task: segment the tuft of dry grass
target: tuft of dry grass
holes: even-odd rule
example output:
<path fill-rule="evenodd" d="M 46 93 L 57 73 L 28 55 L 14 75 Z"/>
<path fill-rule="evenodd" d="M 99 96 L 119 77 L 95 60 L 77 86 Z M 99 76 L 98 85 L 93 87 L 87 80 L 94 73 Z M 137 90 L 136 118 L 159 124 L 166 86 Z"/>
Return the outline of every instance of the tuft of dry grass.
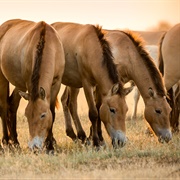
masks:
<path fill-rule="evenodd" d="M 180 179 L 180 138 L 179 134 L 173 134 L 173 139 L 167 144 L 160 144 L 155 136 L 150 136 L 146 133 L 147 125 L 142 115 L 143 109 L 142 98 L 141 103 L 142 107 L 138 106 L 138 120 L 135 122 L 131 122 L 130 117 L 133 103 L 132 100 L 132 94 L 127 98 L 129 109 L 126 124 L 126 134 L 128 138 L 128 143 L 123 148 L 117 149 L 112 149 L 111 141 L 103 126 L 103 135 L 106 142 L 106 146 L 97 151 L 91 146 L 82 145 L 78 140 L 76 143 L 66 136 L 64 119 L 62 109 L 57 111 L 56 118 L 53 128 L 54 136 L 57 142 L 55 149 L 54 155 L 48 155 L 45 153 L 35 154 L 30 151 L 27 146 L 29 135 L 28 124 L 26 119 L 23 114 L 26 103 L 21 100 L 20 108 L 18 112 L 18 119 L 17 123 L 18 139 L 22 150 L 17 150 L 11 151 L 7 148 L 5 148 L 5 152 L 0 154 L 0 179 L 80 179 L 84 180 L 91 179 L 109 179 L 107 180 L 116 179 L 174 179 Z M 79 113 L 83 128 L 84 128 L 87 136 L 89 135 L 90 122 L 87 116 L 87 105 L 84 99 L 84 94 L 81 94 L 78 99 L 79 109 Z M 0 133 L 0 137 L 2 137 L 2 133 Z"/>
<path fill-rule="evenodd" d="M 83 145 L 79 142 L 74 143 L 71 139 L 66 136 L 65 131 L 64 117 L 63 117 L 62 112 L 57 112 L 56 120 L 53 128 L 54 136 L 57 142 L 54 155 L 48 155 L 45 153 L 38 154 L 31 153 L 27 147 L 28 137 L 28 124 L 26 119 L 23 115 L 19 114 L 17 126 L 18 128 L 18 138 L 21 145 L 21 151 L 11 151 L 7 148 L 5 149 L 5 153 L 0 155 L 0 170 L 1 178 L 14 179 L 23 179 L 27 178 L 34 179 L 106 179 L 132 178 L 137 179 L 141 178 L 170 179 L 176 179 L 180 178 L 180 141 L 179 134 L 173 134 L 173 140 L 167 144 L 160 144 L 155 136 L 148 136 L 145 132 L 147 127 L 141 115 L 136 122 L 126 121 L 127 135 L 129 140 L 125 147 L 118 149 L 113 149 L 111 143 L 110 139 L 103 126 L 103 134 L 106 141 L 106 146 L 97 151 L 91 146 L 87 146 Z M 81 121 L 83 126 L 88 136 L 90 123 L 86 114 L 80 114 Z"/>

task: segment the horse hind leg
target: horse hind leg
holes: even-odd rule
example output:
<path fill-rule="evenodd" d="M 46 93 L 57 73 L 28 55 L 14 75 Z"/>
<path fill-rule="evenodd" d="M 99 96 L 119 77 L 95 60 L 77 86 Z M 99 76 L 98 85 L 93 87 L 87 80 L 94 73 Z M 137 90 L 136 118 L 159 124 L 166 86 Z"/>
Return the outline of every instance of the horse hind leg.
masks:
<path fill-rule="evenodd" d="M 65 125 L 67 137 L 68 135 L 74 142 L 77 138 L 77 137 L 74 131 L 72 126 L 70 113 L 69 110 L 69 106 L 70 96 L 71 94 L 69 92 L 69 88 L 70 87 L 66 86 L 64 91 L 61 97 L 61 101 L 64 115 L 65 121 Z"/>
<path fill-rule="evenodd" d="M 82 127 L 77 111 L 78 107 L 77 106 L 77 97 L 79 93 L 79 89 L 75 88 L 69 87 L 69 89 L 68 93 L 70 97 L 69 108 L 70 112 L 76 128 L 78 137 L 82 142 L 83 144 L 87 138 L 85 133 Z"/>
<path fill-rule="evenodd" d="M 134 103 L 133 110 L 131 118 L 132 121 L 135 121 L 137 117 L 137 110 L 138 102 L 140 97 L 140 93 L 137 87 L 135 87 L 134 94 Z"/>

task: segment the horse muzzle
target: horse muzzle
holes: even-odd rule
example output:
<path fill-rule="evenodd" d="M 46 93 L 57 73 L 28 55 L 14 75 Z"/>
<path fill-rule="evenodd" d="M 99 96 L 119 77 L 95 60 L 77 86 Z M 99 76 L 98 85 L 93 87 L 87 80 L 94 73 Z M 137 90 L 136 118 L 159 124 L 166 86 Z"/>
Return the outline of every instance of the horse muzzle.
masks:
<path fill-rule="evenodd" d="M 32 150 L 36 149 L 41 150 L 43 149 L 44 139 L 44 138 L 37 136 L 33 138 L 28 144 L 29 148 Z"/>
<path fill-rule="evenodd" d="M 160 143 L 164 143 L 164 142 L 168 143 L 172 138 L 172 134 L 170 130 L 164 129 L 159 131 L 158 140 Z"/>
<path fill-rule="evenodd" d="M 124 132 L 123 132 L 119 130 L 114 130 L 112 134 L 111 135 L 112 140 L 112 144 L 114 148 L 119 148 L 120 146 L 120 148 L 124 146 L 125 146 L 126 142 L 127 142 L 127 138 Z"/>

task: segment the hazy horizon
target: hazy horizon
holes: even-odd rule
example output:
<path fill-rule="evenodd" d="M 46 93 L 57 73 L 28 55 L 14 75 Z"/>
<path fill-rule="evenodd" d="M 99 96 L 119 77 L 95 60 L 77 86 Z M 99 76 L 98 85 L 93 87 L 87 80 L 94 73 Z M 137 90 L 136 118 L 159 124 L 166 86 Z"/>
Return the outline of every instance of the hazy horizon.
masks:
<path fill-rule="evenodd" d="M 146 30 L 155 26 L 161 21 L 167 22 L 173 25 L 180 22 L 180 1 L 178 0 L 126 0 L 93 0 L 89 1 L 83 0 L 76 1 L 70 0 L 35 0 L 13 0 L 0 0 L 0 24 L 10 19 L 15 19 L 17 18 L 35 21 L 40 21 L 42 20 L 48 23 L 52 23 L 58 21 L 73 22 L 85 24 L 98 24 L 108 29 L 126 28 L 136 30 Z"/>

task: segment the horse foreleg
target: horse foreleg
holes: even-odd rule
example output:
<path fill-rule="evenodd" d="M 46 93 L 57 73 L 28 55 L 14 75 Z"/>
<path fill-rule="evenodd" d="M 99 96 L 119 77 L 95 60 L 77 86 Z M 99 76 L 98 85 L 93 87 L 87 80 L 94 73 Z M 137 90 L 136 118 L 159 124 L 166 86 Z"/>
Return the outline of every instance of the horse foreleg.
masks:
<path fill-rule="evenodd" d="M 10 139 L 12 144 L 15 146 L 19 147 L 19 143 L 17 137 L 17 135 L 18 137 L 16 128 L 17 120 L 17 110 L 19 106 L 19 104 L 21 97 L 19 94 L 19 90 L 16 88 L 15 88 L 9 99 L 8 119 L 7 124 L 10 134 Z"/>
<path fill-rule="evenodd" d="M 92 124 L 92 135 L 93 145 L 99 147 L 100 144 L 97 130 L 98 114 L 98 110 L 97 110 L 93 96 L 92 87 L 87 83 L 89 82 L 84 82 L 83 85 L 84 91 L 86 98 L 89 110 L 89 118 Z"/>
<path fill-rule="evenodd" d="M 52 145 L 56 144 L 56 141 L 54 137 L 53 138 L 53 133 L 52 128 L 53 130 L 53 125 L 55 118 L 55 109 L 57 101 L 57 97 L 60 89 L 61 83 L 62 82 L 58 81 L 54 84 L 53 85 L 51 91 L 50 109 L 52 114 L 52 125 L 48 133 L 48 135 L 45 141 L 45 145 L 48 152 L 49 154 L 49 151 L 54 150 L 54 146 Z"/>
<path fill-rule="evenodd" d="M 69 109 L 71 113 L 72 118 L 74 122 L 77 132 L 78 138 L 83 141 L 81 142 L 84 143 L 86 139 L 86 135 L 82 127 L 77 111 L 78 107 L 77 106 L 77 98 L 79 93 L 79 89 L 70 87 L 68 87 L 69 89 L 68 93 L 70 98 L 69 105 Z"/>
<path fill-rule="evenodd" d="M 104 139 L 102 135 L 101 120 L 99 114 L 99 110 L 102 103 L 102 101 L 100 95 L 100 94 L 97 87 L 96 87 L 93 92 L 95 101 L 96 103 L 96 107 L 98 111 L 98 121 L 97 126 L 98 130 L 98 134 L 101 146 L 102 145 L 104 145 Z"/>
<path fill-rule="evenodd" d="M 180 107 L 180 101 L 179 103 L 180 99 L 179 88 L 178 86 L 177 89 L 172 89 L 174 88 L 169 89 L 168 93 L 170 98 L 168 101 L 172 109 L 170 116 L 170 122 L 173 132 L 178 132 L 179 130 L 179 117 L 180 109 L 179 105 Z"/>
<path fill-rule="evenodd" d="M 137 114 L 137 110 L 138 102 L 140 97 L 140 93 L 137 87 L 137 85 L 134 90 L 134 103 L 133 110 L 131 118 L 132 121 L 136 120 Z"/>
<path fill-rule="evenodd" d="M 8 104 L 9 92 L 9 84 L 8 82 L 4 77 L 1 72 L 0 70 L 0 90 L 1 88 L 0 93 L 0 114 L 2 121 L 3 134 L 2 141 L 3 145 L 7 145 L 9 140 L 7 125 L 8 111 L 7 113 L 8 108 Z"/>

